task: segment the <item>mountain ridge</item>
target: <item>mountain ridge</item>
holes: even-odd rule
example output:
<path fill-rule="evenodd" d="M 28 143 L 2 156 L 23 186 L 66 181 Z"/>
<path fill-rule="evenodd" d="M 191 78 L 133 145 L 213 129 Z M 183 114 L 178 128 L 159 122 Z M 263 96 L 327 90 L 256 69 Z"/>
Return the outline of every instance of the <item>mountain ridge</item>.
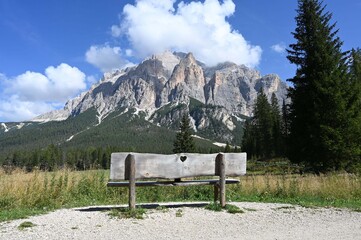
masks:
<path fill-rule="evenodd" d="M 207 105 L 216 105 L 221 106 L 233 113 L 247 116 L 251 115 L 254 101 L 258 92 L 262 87 L 268 97 L 275 93 L 280 103 L 286 96 L 287 87 L 276 74 L 261 76 L 259 72 L 243 65 L 239 65 L 229 62 L 221 63 L 212 67 L 208 67 L 196 60 L 192 53 L 177 53 L 165 52 L 161 54 L 151 56 L 138 65 L 111 73 L 105 73 L 101 81 L 91 87 L 91 89 L 68 101 L 62 109 L 53 111 L 36 117 L 32 121 L 42 121 L 63 120 L 70 116 L 75 116 L 92 107 L 97 108 L 99 119 L 103 119 L 118 106 L 136 108 L 147 113 L 148 118 L 155 111 L 169 103 L 180 102 L 188 102 L 189 98 L 193 98 Z"/>
<path fill-rule="evenodd" d="M 21 123 L 0 123 L 0 155 L 13 150 L 25 148 L 26 149 L 43 148 L 45 144 L 52 144 L 65 148 L 89 146 L 121 146 L 123 150 L 142 151 L 156 151 L 171 152 L 171 140 L 178 128 L 181 117 L 187 113 L 195 133 L 200 138 L 209 139 L 209 144 L 204 142 L 208 149 L 212 142 L 228 143 L 240 146 L 243 133 L 243 122 L 252 114 L 254 102 L 261 87 L 269 99 L 274 92 L 280 104 L 286 98 L 287 86 L 277 75 L 271 74 L 263 76 L 256 70 L 229 62 L 221 63 L 211 68 L 196 60 L 192 53 L 177 53 L 165 52 L 160 54 L 150 56 L 137 65 L 109 73 L 105 73 L 101 80 L 86 91 L 66 103 L 64 108 L 43 114 L 29 121 Z M 154 146 L 154 140 L 158 144 L 164 148 Z M 144 134 L 151 134 L 145 138 Z"/>

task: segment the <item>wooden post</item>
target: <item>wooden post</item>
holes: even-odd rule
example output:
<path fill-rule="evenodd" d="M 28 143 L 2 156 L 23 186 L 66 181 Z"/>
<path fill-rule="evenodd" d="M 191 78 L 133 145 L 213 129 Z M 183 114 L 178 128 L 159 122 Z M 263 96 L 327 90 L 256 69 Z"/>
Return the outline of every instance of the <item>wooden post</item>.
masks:
<path fill-rule="evenodd" d="M 126 159 L 125 161 L 126 171 L 126 177 L 128 178 L 129 182 L 129 207 L 131 210 L 136 208 L 135 207 L 136 198 L 136 194 L 135 187 L 136 189 L 135 180 L 135 159 L 134 155 L 130 154 L 129 154 Z"/>
<path fill-rule="evenodd" d="M 220 203 L 222 207 L 225 207 L 226 203 L 226 184 L 225 165 L 225 159 L 223 154 L 221 153 L 217 155 L 216 160 L 216 172 L 219 177 L 219 181 L 220 199 Z"/>

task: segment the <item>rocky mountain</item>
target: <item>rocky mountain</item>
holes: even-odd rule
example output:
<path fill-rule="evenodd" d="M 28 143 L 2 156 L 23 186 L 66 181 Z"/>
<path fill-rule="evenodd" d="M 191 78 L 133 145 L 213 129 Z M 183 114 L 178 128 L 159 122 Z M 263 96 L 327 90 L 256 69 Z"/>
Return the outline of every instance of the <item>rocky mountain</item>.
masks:
<path fill-rule="evenodd" d="M 84 126 L 84 129 L 77 132 L 69 131 L 62 138 L 64 142 L 74 141 L 81 131 L 85 129 L 100 127 L 104 121 L 108 123 L 114 119 L 126 116 L 130 118 L 137 116 L 153 126 L 158 126 L 173 130 L 177 129 L 179 120 L 183 114 L 188 114 L 191 119 L 196 135 L 216 141 L 229 142 L 240 145 L 242 131 L 242 124 L 245 118 L 251 115 L 254 102 L 261 87 L 269 99 L 274 92 L 281 104 L 286 95 L 287 85 L 275 74 L 261 76 L 259 72 L 242 65 L 238 65 L 228 62 L 209 67 L 196 60 L 192 53 L 177 53 L 165 52 L 161 54 L 151 56 L 136 66 L 104 74 L 103 78 L 88 91 L 67 102 L 64 108 L 38 116 L 29 123 L 4 124 L 0 125 L 0 141 L 10 129 L 24 129 L 41 123 L 70 121 L 79 117 L 86 113 L 92 112 L 96 121 L 91 121 L 91 126 Z"/>
<path fill-rule="evenodd" d="M 156 111 L 167 105 L 189 104 L 190 99 L 194 99 L 205 105 L 220 107 L 225 110 L 221 112 L 230 116 L 250 116 L 258 92 L 262 87 L 269 99 L 274 92 L 280 102 L 285 98 L 287 90 L 286 84 L 282 82 L 278 76 L 273 74 L 262 77 L 258 71 L 231 63 L 223 63 L 213 67 L 207 67 L 195 59 L 192 53 L 184 54 L 166 52 L 159 55 L 155 55 L 145 60 L 137 66 L 112 73 L 106 73 L 101 81 L 86 92 L 66 103 L 64 109 L 51 112 L 37 117 L 32 121 L 46 121 L 63 120 L 71 116 L 75 116 L 93 107 L 97 110 L 99 122 L 116 109 L 120 107 L 133 108 L 145 113 L 148 120 L 152 121 L 152 117 Z M 195 128 L 200 127 L 196 124 Z"/>

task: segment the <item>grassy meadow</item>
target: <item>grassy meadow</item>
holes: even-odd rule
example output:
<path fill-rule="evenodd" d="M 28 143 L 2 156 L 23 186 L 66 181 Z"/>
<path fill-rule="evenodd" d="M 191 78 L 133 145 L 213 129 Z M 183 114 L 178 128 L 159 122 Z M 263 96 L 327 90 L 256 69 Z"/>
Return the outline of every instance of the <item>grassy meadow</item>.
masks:
<path fill-rule="evenodd" d="M 50 172 L 35 171 L 28 173 L 22 170 L 18 169 L 8 173 L 0 169 L 0 222 L 46 212 L 61 208 L 66 208 L 95 205 L 124 204 L 128 201 L 128 193 L 127 188 L 110 188 L 106 187 L 109 175 L 109 170 L 72 171 L 67 169 Z M 241 183 L 227 186 L 227 201 L 281 202 L 286 203 L 300 204 L 306 206 L 346 207 L 357 211 L 361 211 L 361 180 L 360 176 L 343 173 L 336 173 L 325 175 L 273 174 L 264 173 L 262 174 L 251 174 L 240 177 Z M 213 201 L 213 186 L 190 186 L 188 187 L 137 187 L 137 203 L 177 201 Z"/>

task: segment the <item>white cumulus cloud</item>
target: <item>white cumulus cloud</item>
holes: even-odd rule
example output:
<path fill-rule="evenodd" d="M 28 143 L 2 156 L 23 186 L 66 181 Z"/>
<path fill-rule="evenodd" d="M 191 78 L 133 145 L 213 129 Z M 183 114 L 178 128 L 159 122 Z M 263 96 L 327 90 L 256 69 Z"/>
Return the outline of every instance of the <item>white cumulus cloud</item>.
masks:
<path fill-rule="evenodd" d="M 271 49 L 276 52 L 279 53 L 285 53 L 286 51 L 286 47 L 285 43 L 282 42 L 271 46 Z"/>
<path fill-rule="evenodd" d="M 124 58 L 123 53 L 120 47 L 110 47 L 110 46 L 106 44 L 104 45 L 94 45 L 90 47 L 87 51 L 85 55 L 86 59 L 87 62 L 93 65 L 98 68 L 103 72 L 108 72 L 117 69 L 123 68 L 132 65 L 131 63 Z"/>
<path fill-rule="evenodd" d="M 76 94 L 81 90 L 86 88 L 86 75 L 77 68 L 69 66 L 68 64 L 63 63 L 56 67 L 50 66 L 46 69 L 44 74 L 36 72 L 28 71 L 10 80 L 10 87 L 5 91 L 8 93 L 19 96 L 19 99 L 27 101 L 49 101 L 53 102 L 58 101 L 65 101 Z"/>
<path fill-rule="evenodd" d="M 26 101 L 20 100 L 17 95 L 13 95 L 6 99 L 0 99 L 0 117 L 1 121 L 20 121 L 29 120 L 45 112 L 49 111 L 54 110 L 54 105 L 44 102 L 36 102 Z"/>
<path fill-rule="evenodd" d="M 138 0 L 134 5 L 128 4 L 123 8 L 123 14 L 119 25 L 115 25 L 111 27 L 113 37 L 126 36 L 132 48 L 132 53 L 136 56 L 141 57 L 145 57 L 151 54 L 170 50 L 186 52 L 193 52 L 198 59 L 209 65 L 214 65 L 220 62 L 229 61 L 253 67 L 258 65 L 260 61 L 262 51 L 260 47 L 252 45 L 245 40 L 241 33 L 234 29 L 227 20 L 235 11 L 235 3 L 231 0 L 225 0 L 221 2 L 217 0 L 194 1 L 187 3 L 182 1 L 175 7 L 175 0 Z"/>
<path fill-rule="evenodd" d="M 17 121 L 28 120 L 42 113 L 53 110 L 62 105 L 69 99 L 77 95 L 81 91 L 86 89 L 87 85 L 87 79 L 84 73 L 77 68 L 69 66 L 68 64 L 63 63 L 55 67 L 53 65 L 46 68 L 44 73 L 28 71 L 20 75 L 8 79 L 4 74 L 1 77 L 2 86 L 3 90 L 0 96 L 0 118 L 3 121 Z"/>

